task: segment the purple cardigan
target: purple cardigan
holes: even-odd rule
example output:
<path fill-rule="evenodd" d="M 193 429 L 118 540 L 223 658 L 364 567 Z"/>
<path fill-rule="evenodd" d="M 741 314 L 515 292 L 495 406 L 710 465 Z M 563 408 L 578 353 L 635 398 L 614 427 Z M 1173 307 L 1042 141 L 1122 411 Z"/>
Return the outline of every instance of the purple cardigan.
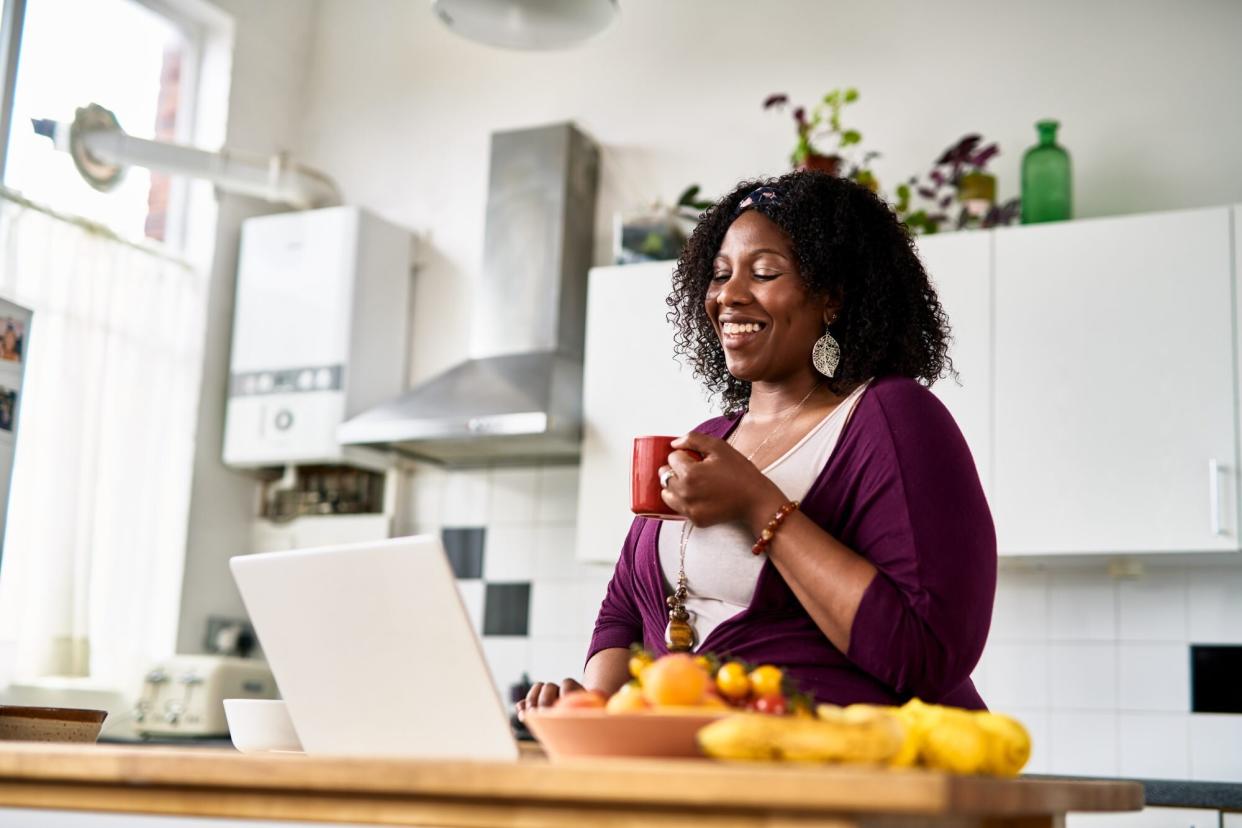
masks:
<path fill-rule="evenodd" d="M 908 378 L 879 378 L 863 393 L 828 462 L 801 503 L 801 510 L 830 534 L 875 565 L 878 573 L 865 591 L 852 628 L 848 653 L 840 652 L 812 621 L 771 561 L 764 562 L 750 607 L 715 627 L 698 649 L 755 663 L 775 663 L 821 702 L 896 704 L 915 696 L 927 701 L 978 709 L 985 706 L 970 679 L 989 632 L 996 582 L 996 543 L 993 523 L 970 451 L 950 414 L 929 390 Z M 637 518 L 628 533 L 596 622 L 588 654 L 641 641 L 650 652 L 663 655 L 667 608 L 658 552 L 659 521 Z M 694 430 L 718 437 L 726 436 L 739 417 L 713 418 Z"/>

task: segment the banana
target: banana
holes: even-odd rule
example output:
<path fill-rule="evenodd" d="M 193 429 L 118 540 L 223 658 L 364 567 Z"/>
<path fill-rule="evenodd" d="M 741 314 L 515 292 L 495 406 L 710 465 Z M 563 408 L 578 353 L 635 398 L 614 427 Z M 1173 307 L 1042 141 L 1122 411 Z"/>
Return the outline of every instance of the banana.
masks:
<path fill-rule="evenodd" d="M 1020 722 L 1003 715 L 926 704 L 915 698 L 901 707 L 855 704 L 847 707 L 819 704 L 814 719 L 745 713 L 724 718 L 700 730 L 698 740 L 705 754 L 716 758 L 753 761 L 830 762 L 884 764 L 895 767 L 921 766 L 961 774 L 985 773 L 1000 776 L 1015 776 L 1030 758 L 1030 736 Z"/>
<path fill-rule="evenodd" d="M 988 756 L 988 736 L 970 711 L 941 707 L 923 736 L 921 755 L 924 764 L 929 767 L 961 774 L 975 774 L 983 769 Z"/>
<path fill-rule="evenodd" d="M 777 747 L 777 737 L 783 718 L 762 714 L 738 714 L 721 719 L 699 730 L 697 737 L 701 749 L 709 756 L 721 759 L 749 761 L 771 760 L 780 758 Z"/>
<path fill-rule="evenodd" d="M 1031 743 L 1029 733 L 1021 723 L 1011 717 L 984 711 L 975 713 L 975 721 L 988 736 L 988 746 L 987 755 L 982 768 L 983 772 L 1000 776 L 1016 776 L 1030 759 Z"/>
<path fill-rule="evenodd" d="M 854 722 L 834 722 L 794 717 L 767 716 L 760 714 L 741 714 L 723 719 L 704 728 L 698 734 L 699 744 L 707 755 L 719 758 L 745 760 L 781 759 L 798 762 L 845 762 L 878 764 L 888 761 L 901 747 L 905 733 L 895 717 L 876 713 L 865 716 Z"/>

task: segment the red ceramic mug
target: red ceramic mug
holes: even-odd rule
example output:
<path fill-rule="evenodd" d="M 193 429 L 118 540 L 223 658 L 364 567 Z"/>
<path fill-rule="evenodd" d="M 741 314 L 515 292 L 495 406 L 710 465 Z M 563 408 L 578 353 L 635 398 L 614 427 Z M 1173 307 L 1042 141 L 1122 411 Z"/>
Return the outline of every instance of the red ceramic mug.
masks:
<path fill-rule="evenodd" d="M 641 436 L 634 439 L 631 473 L 632 512 L 640 516 L 658 519 L 681 520 L 685 518 L 671 509 L 662 499 L 658 469 L 668 464 L 669 455 L 674 451 L 671 444 L 678 437 L 672 436 Z M 688 452 L 698 457 L 697 453 Z"/>

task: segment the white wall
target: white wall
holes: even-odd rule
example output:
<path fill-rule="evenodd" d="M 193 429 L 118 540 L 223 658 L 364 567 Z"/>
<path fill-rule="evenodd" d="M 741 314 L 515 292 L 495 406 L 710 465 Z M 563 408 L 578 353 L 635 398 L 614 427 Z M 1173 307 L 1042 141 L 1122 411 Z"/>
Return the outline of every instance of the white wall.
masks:
<path fill-rule="evenodd" d="M 208 615 L 246 616 L 227 566 L 228 557 L 251 550 L 251 526 L 256 507 L 256 484 L 252 478 L 224 467 L 221 459 L 239 233 L 242 219 L 278 210 L 272 205 L 239 196 L 221 195 L 218 204 L 206 328 L 205 357 L 200 398 L 191 505 L 177 649 L 184 653 L 202 652 Z M 234 17 L 234 46 L 225 145 L 264 155 L 289 148 L 296 138 L 315 23 L 316 3 L 309 0 L 265 0 L 261 4 L 242 0 L 215 0 L 215 5 Z"/>
<path fill-rule="evenodd" d="M 576 52 L 537 54 L 505 52 L 464 42 L 434 20 L 429 3 L 400 0 L 323 0 L 311 64 L 307 108 L 298 150 L 341 183 L 347 198 L 429 235 L 431 251 L 417 287 L 413 375 L 423 379 L 463 357 L 471 302 L 468 284 L 480 262 L 490 132 L 572 118 L 604 146 L 597 262 L 605 259 L 612 211 L 676 195 L 691 181 L 718 195 L 741 178 L 784 171 L 793 133 L 789 117 L 760 110 L 767 93 L 786 91 L 805 103 L 835 86 L 857 85 L 863 98 L 847 112 L 869 145 L 885 153 L 876 166 L 883 187 L 923 171 L 945 146 L 971 130 L 1002 143 L 996 164 L 1002 196 L 1016 195 L 1021 152 L 1034 142 L 1036 118 L 1061 118 L 1063 142 L 1073 157 L 1078 213 L 1090 216 L 1233 202 L 1242 194 L 1242 111 L 1235 86 L 1242 75 L 1242 4 L 1221 0 L 1116 0 L 995 3 L 976 0 L 850 4 L 817 0 L 622 0 L 619 24 Z"/>

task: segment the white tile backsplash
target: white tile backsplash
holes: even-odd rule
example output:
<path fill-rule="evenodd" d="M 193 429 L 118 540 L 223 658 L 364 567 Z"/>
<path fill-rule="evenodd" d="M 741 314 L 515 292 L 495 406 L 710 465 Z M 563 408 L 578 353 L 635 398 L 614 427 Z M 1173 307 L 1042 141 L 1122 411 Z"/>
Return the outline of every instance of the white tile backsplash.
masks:
<path fill-rule="evenodd" d="M 490 490 L 489 472 L 485 470 L 473 470 L 471 471 L 451 471 L 446 473 L 440 510 L 442 517 L 441 525 L 447 527 L 487 526 Z"/>
<path fill-rule="evenodd" d="M 999 577 L 990 634 L 990 639 L 1005 641 L 1030 640 L 1044 640 L 1047 631 L 1049 594 L 1048 587 L 1048 573 L 1042 570 L 1002 572 Z"/>
<path fill-rule="evenodd" d="M 576 628 L 576 621 L 571 623 L 568 617 L 577 615 L 574 605 L 576 594 L 573 583 L 553 582 L 539 582 L 532 584 L 529 633 L 534 638 L 562 638 L 572 636 Z"/>
<path fill-rule="evenodd" d="M 440 527 L 443 523 L 442 505 L 446 486 L 446 473 L 436 467 L 420 465 L 412 475 L 408 489 L 411 495 L 410 508 L 412 512 L 404 522 L 421 530 Z"/>
<path fill-rule="evenodd" d="M 612 566 L 582 562 L 576 559 L 576 527 L 571 524 L 547 524 L 536 527 L 536 544 L 535 577 L 537 581 L 558 581 L 588 579 L 603 573 L 611 574 Z"/>
<path fill-rule="evenodd" d="M 503 703 L 509 705 L 509 687 L 519 682 L 523 674 L 530 670 L 531 660 L 531 644 L 528 638 L 512 636 L 495 637 L 491 636 L 483 638 L 483 650 L 499 694 Z"/>
<path fill-rule="evenodd" d="M 1188 584 L 1187 573 L 1183 570 L 1162 570 L 1154 570 L 1142 578 L 1121 581 L 1118 585 L 1119 625 L 1119 638 L 1124 641 L 1158 642 L 1187 642 L 1187 623 L 1188 609 L 1187 600 Z"/>
<path fill-rule="evenodd" d="M 1132 777 L 1152 779 L 1183 779 L 1188 777 L 1190 772 L 1189 749 L 1190 714 L 1135 713 L 1122 712 L 1119 719 L 1120 749 L 1120 773 Z"/>
<path fill-rule="evenodd" d="M 993 626 L 985 654 L 975 673 L 984 701 L 1001 712 L 1021 711 L 1031 722 L 1046 716 L 1045 762 L 1032 760 L 1028 772 L 1103 773 L 1115 766 L 1121 774 L 1150 777 L 1242 780 L 1242 716 L 1190 714 L 1190 645 L 1197 643 L 1242 643 L 1242 568 L 1191 563 L 1181 567 L 1165 561 L 1135 577 L 1114 579 L 1103 570 L 1079 563 L 1065 566 L 1045 565 L 1046 571 L 1011 565 L 1000 571 Z M 1040 756 L 1040 735 L 1032 729 L 1036 756 Z M 1046 663 L 1046 676 L 1035 666 Z"/>
<path fill-rule="evenodd" d="M 576 522 L 579 472 L 578 466 L 545 466 L 540 469 L 537 521 L 544 523 L 572 523 Z"/>
<path fill-rule="evenodd" d="M 1051 573 L 1049 583 L 1050 600 L 1049 637 L 1055 640 L 1115 640 L 1117 634 L 1116 581 L 1103 572 L 1066 570 Z"/>
<path fill-rule="evenodd" d="M 1190 574 L 1189 607 L 1189 631 L 1191 640 L 1196 643 L 1233 643 L 1242 644 L 1242 569 L 1211 568 L 1191 570 Z"/>
<path fill-rule="evenodd" d="M 1192 714 L 1190 718 L 1190 743 L 1191 777 L 1196 780 L 1242 782 L 1242 716 L 1219 714 Z"/>
<path fill-rule="evenodd" d="M 579 616 L 579 630 L 589 636 L 593 632 L 596 619 L 606 592 L 607 580 L 596 577 L 585 579 L 577 583 L 577 604 Z"/>
<path fill-rule="evenodd" d="M 1186 713 L 1190 710 L 1189 688 L 1190 682 L 1189 650 L 1185 644 L 1138 644 L 1123 642 L 1119 645 L 1119 661 L 1120 667 L 1119 706 L 1122 710 L 1137 711 L 1164 711 Z"/>
<path fill-rule="evenodd" d="M 1118 714 L 1114 712 L 1068 712 L 1054 711 L 1051 715 L 1051 772 L 1057 774 L 1112 776 L 1118 774 Z"/>
<path fill-rule="evenodd" d="M 1070 710 L 1116 710 L 1118 697 L 1118 677 L 1116 648 L 1112 643 L 1096 642 L 1060 642 L 1052 644 L 1050 649 L 1051 701 L 1053 709 Z"/>
<path fill-rule="evenodd" d="M 533 580 L 536 568 L 537 536 L 534 526 L 510 525 L 491 525 L 486 532 L 483 566 L 483 578 L 489 582 L 528 582 Z"/>
<path fill-rule="evenodd" d="M 543 640 L 536 638 L 532 640 L 531 673 L 532 679 L 559 682 L 568 677 L 580 681 L 582 677 L 588 640 L 584 637 L 578 639 L 556 640 Z"/>
<path fill-rule="evenodd" d="M 985 676 L 984 685 L 977 687 L 988 707 L 1003 711 L 1012 708 L 1041 709 L 1050 706 L 1050 676 L 1049 645 L 1043 642 L 1010 642 L 992 641 L 986 646 L 983 662 Z"/>
<path fill-rule="evenodd" d="M 491 488 L 488 518 L 488 525 L 493 526 L 512 523 L 523 524 L 531 524 L 536 520 L 538 499 L 539 473 L 536 468 L 499 468 L 492 471 L 490 480 Z"/>
<path fill-rule="evenodd" d="M 458 580 L 458 587 L 463 603 L 470 618 L 476 633 L 481 634 L 484 602 L 484 583 L 480 580 Z"/>
<path fill-rule="evenodd" d="M 604 594 L 604 585 L 597 581 L 584 580 L 576 582 L 537 581 L 532 585 L 530 620 L 530 635 L 537 639 L 574 639 L 589 638 Z"/>
<path fill-rule="evenodd" d="M 1031 755 L 1023 772 L 1033 774 L 1045 774 L 1051 772 L 1051 730 L 1050 715 L 1044 710 L 1028 710 L 1016 707 L 1004 708 L 1003 712 L 1015 718 L 1025 726 L 1031 738 Z"/>

